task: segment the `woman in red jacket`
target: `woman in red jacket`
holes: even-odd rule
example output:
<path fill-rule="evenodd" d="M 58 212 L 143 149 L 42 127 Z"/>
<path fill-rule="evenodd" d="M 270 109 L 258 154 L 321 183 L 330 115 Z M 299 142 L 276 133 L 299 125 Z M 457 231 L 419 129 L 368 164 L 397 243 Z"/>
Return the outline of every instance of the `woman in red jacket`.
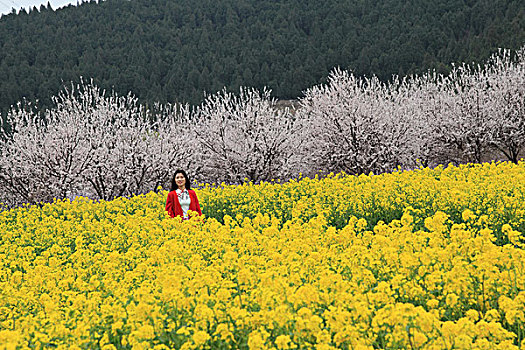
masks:
<path fill-rule="evenodd" d="M 193 211 L 198 213 L 198 215 L 202 215 L 201 209 L 195 192 L 194 190 L 190 189 L 190 182 L 185 170 L 177 170 L 174 175 L 172 180 L 171 189 L 167 197 L 166 210 L 171 217 L 180 216 L 185 220 L 189 218 L 188 211 Z"/>

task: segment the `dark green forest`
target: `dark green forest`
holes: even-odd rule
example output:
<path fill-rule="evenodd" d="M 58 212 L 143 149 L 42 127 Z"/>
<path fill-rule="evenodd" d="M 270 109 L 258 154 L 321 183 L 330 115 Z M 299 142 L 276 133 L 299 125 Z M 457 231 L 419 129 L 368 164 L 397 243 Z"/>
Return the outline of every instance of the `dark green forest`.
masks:
<path fill-rule="evenodd" d="M 187 102 L 194 104 L 201 102 L 205 91 L 211 93 L 221 89 L 237 90 L 239 86 L 270 87 L 277 98 L 290 99 L 299 97 L 306 88 L 323 82 L 334 67 L 349 69 L 360 75 L 375 75 L 386 81 L 394 75 L 418 74 L 433 69 L 446 74 L 453 62 L 482 62 L 500 47 L 516 49 L 525 44 L 525 2 L 521 0 L 385 0 L 374 1 L 354 0 L 129 0 L 108 0 L 98 3 L 86 2 L 54 11 L 49 5 L 0 17 L 0 111 L 5 113 L 10 106 L 23 99 L 38 101 L 42 109 L 51 105 L 50 97 L 57 94 L 64 85 L 81 77 L 92 78 L 97 85 L 124 95 L 130 91 L 144 103 Z"/>

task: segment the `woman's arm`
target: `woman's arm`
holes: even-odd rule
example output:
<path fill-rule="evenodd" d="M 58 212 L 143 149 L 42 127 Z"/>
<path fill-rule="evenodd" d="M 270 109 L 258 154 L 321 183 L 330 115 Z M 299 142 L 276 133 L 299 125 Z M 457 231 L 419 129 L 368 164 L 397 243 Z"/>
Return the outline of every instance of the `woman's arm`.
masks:
<path fill-rule="evenodd" d="M 173 204 L 173 193 L 171 192 L 169 193 L 168 194 L 166 203 L 166 207 L 165 209 L 172 218 L 176 215 L 174 215 Z"/>
<path fill-rule="evenodd" d="M 193 190 L 191 190 L 193 195 L 192 202 L 194 199 L 195 203 L 195 211 L 198 212 L 199 215 L 202 215 L 202 213 L 198 199 L 195 191 Z"/>

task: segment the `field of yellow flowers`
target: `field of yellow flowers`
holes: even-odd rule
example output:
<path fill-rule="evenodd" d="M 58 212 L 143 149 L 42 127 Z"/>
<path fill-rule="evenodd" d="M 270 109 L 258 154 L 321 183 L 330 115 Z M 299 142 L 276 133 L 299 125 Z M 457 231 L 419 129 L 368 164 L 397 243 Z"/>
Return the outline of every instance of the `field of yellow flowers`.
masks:
<path fill-rule="evenodd" d="M 169 218 L 164 211 L 166 191 L 106 202 L 58 200 L 54 203 L 0 212 L 0 347 L 8 349 L 152 349 L 297 349 L 525 349 L 525 162 L 454 166 L 367 176 L 330 175 L 321 179 L 300 179 L 283 183 L 242 184 L 238 186 L 202 185 L 197 192 L 206 218 L 196 217 L 184 222 Z"/>

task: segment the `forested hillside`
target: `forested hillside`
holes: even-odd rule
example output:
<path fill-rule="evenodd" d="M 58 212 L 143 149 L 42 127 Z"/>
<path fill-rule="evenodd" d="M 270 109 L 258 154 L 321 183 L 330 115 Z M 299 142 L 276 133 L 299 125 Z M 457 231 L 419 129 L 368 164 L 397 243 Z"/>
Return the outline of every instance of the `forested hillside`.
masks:
<path fill-rule="evenodd" d="M 274 96 L 286 99 L 298 97 L 307 88 L 324 81 L 335 66 L 354 71 L 358 75 L 376 75 L 385 81 L 393 74 L 404 75 L 434 69 L 446 73 L 454 62 L 483 61 L 500 46 L 517 50 L 525 41 L 525 3 L 521 0 L 426 0 L 412 1 L 390 0 L 373 1 L 351 0 L 344 1 L 280 0 L 130 0 L 108 0 L 98 3 L 93 2 L 53 11 L 50 6 L 0 17 L 0 111 L 5 112 L 10 106 L 23 98 L 40 101 L 42 107 L 50 106 L 50 96 L 56 95 L 64 83 L 78 81 L 80 76 L 92 78 L 97 85 L 124 94 L 130 91 L 144 103 L 185 101 L 198 104 L 203 98 L 203 91 L 214 92 L 225 86 L 232 91 L 241 86 L 270 87 Z"/>

